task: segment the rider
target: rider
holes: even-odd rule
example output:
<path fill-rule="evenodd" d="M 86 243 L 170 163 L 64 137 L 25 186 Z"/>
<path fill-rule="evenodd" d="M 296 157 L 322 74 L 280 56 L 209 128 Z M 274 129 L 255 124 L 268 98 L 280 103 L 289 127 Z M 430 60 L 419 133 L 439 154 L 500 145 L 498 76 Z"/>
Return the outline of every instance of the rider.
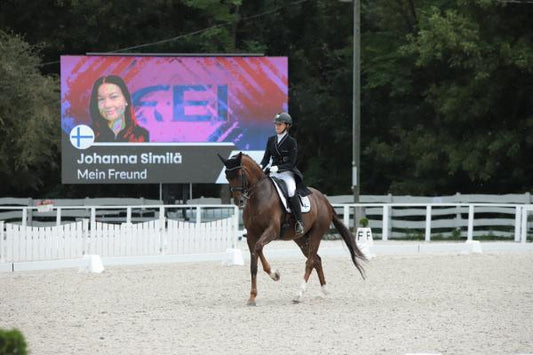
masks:
<path fill-rule="evenodd" d="M 285 181 L 288 192 L 290 207 L 296 219 L 295 230 L 296 234 L 302 234 L 304 230 L 299 199 L 296 194 L 297 190 L 300 195 L 305 196 L 311 192 L 303 185 L 303 175 L 296 166 L 297 154 L 297 141 L 287 133 L 292 124 L 292 118 L 287 112 L 282 112 L 274 115 L 274 120 L 276 135 L 269 137 L 267 143 L 264 155 L 260 165 L 264 169 L 268 164 L 272 157 L 272 165 L 270 168 L 270 175 L 276 177 Z"/>

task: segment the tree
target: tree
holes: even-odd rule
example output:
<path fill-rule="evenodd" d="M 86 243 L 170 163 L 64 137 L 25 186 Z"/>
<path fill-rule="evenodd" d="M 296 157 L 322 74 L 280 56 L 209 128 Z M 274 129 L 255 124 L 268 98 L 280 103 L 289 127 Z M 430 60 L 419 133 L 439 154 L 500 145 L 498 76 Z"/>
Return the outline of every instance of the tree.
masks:
<path fill-rule="evenodd" d="M 526 2 L 506 2 L 495 0 L 362 0 L 362 47 L 361 194 L 398 193 L 419 194 L 524 192 L 533 188 L 533 168 L 529 163 L 533 145 L 531 136 L 533 104 L 532 92 L 533 6 Z M 350 4 L 330 0 L 286 1 L 153 0 L 82 1 L 70 0 L 7 0 L 0 3 L 0 27 L 24 34 L 24 39 L 38 47 L 46 62 L 58 63 L 58 54 L 83 54 L 87 52 L 129 51 L 159 53 L 259 53 L 289 57 L 289 109 L 295 120 L 294 132 L 299 142 L 299 164 L 305 175 L 305 182 L 331 194 L 350 193 L 351 168 L 352 82 L 352 14 Z M 57 154 L 53 164 L 38 173 L 47 186 L 60 185 L 57 167 L 60 158 Z M 83 191 L 91 195 L 104 188 L 67 187 L 57 193 Z M 41 66 L 41 73 L 59 73 L 59 65 Z M 2 161 L 9 161 L 14 157 L 11 151 L 2 151 Z"/>
<path fill-rule="evenodd" d="M 0 98 L 0 194 L 29 194 L 36 191 L 53 175 L 56 180 L 59 176 L 59 124 L 60 116 L 58 99 L 59 95 L 59 85 L 56 77 L 46 76 L 41 75 L 38 68 L 40 61 L 36 50 L 18 36 L 0 32 Z"/>
<path fill-rule="evenodd" d="M 237 45 L 244 43 L 261 43 L 265 55 L 280 56 L 287 56 L 289 60 L 289 110 L 295 122 L 291 132 L 296 136 L 299 146 L 299 167 L 304 173 L 306 183 L 330 194 L 346 193 L 350 191 L 351 169 L 351 53 L 351 14 L 346 11 L 350 9 L 349 4 L 320 0 L 288 3 L 280 0 L 264 2 L 245 2 L 241 9 L 241 14 L 256 13 L 269 14 L 250 22 L 239 22 L 238 39 Z"/>
<path fill-rule="evenodd" d="M 487 193 L 520 192 L 531 188 L 532 169 L 528 161 L 533 149 L 530 135 L 526 133 L 533 123 L 533 43 L 531 31 L 524 31 L 522 25 L 529 23 L 531 8 L 518 8 L 524 4 L 508 4 L 488 0 L 450 1 L 438 8 L 421 2 L 416 10 L 416 23 L 411 30 L 407 27 L 395 45 L 382 34 L 379 38 L 383 41 L 368 45 L 377 55 L 369 59 L 374 61 L 385 56 L 384 48 L 389 48 L 390 58 L 379 68 L 365 67 L 368 77 L 366 82 L 367 96 L 379 95 L 390 103 L 382 107 L 370 107 L 381 115 L 381 134 L 376 134 L 364 153 L 381 169 L 377 175 L 392 193 L 439 194 L 460 191 Z"/>

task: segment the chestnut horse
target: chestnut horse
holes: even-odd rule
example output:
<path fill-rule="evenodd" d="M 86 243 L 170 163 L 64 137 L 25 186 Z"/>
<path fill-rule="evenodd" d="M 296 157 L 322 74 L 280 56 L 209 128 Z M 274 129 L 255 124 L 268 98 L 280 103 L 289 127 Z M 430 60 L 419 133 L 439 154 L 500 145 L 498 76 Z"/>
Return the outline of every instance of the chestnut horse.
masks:
<path fill-rule="evenodd" d="M 353 235 L 342 222 L 325 196 L 318 190 L 309 188 L 312 193 L 308 196 L 311 203 L 310 212 L 302 214 L 304 225 L 304 233 L 297 236 L 294 230 L 294 217 L 286 213 L 279 196 L 272 182 L 257 163 L 249 156 L 242 152 L 226 160 L 218 154 L 225 166 L 225 172 L 235 204 L 243 208 L 243 219 L 247 232 L 247 242 L 250 252 L 251 290 L 248 305 L 256 305 L 258 258 L 260 259 L 264 270 L 275 282 L 281 278 L 278 270 L 273 271 L 263 252 L 263 248 L 270 242 L 276 239 L 287 240 L 294 240 L 307 259 L 305 269 L 304 279 L 297 295 L 293 300 L 296 304 L 301 301 L 307 285 L 308 279 L 314 267 L 317 272 L 323 293 L 327 294 L 325 287 L 326 283 L 323 271 L 321 257 L 317 254 L 322 237 L 333 223 L 348 247 L 353 263 L 365 279 L 365 275 L 360 260 L 366 260 L 365 256 L 358 247 Z"/>

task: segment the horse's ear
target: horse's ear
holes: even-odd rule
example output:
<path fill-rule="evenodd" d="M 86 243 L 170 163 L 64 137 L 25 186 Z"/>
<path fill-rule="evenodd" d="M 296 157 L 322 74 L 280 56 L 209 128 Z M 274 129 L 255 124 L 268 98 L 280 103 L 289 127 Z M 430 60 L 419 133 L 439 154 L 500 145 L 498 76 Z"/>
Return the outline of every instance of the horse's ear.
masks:
<path fill-rule="evenodd" d="M 225 166 L 227 161 L 227 160 L 222 157 L 218 152 L 217 155 L 221 161 L 222 161 Z"/>

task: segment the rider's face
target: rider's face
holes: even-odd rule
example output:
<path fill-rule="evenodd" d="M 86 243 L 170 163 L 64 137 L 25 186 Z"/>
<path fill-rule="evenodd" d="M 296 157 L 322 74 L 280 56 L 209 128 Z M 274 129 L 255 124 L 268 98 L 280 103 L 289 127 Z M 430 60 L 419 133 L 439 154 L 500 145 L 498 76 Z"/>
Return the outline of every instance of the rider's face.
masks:
<path fill-rule="evenodd" d="M 287 127 L 287 124 L 285 123 L 276 122 L 275 124 L 274 122 L 276 133 L 279 134 L 283 133 Z"/>

